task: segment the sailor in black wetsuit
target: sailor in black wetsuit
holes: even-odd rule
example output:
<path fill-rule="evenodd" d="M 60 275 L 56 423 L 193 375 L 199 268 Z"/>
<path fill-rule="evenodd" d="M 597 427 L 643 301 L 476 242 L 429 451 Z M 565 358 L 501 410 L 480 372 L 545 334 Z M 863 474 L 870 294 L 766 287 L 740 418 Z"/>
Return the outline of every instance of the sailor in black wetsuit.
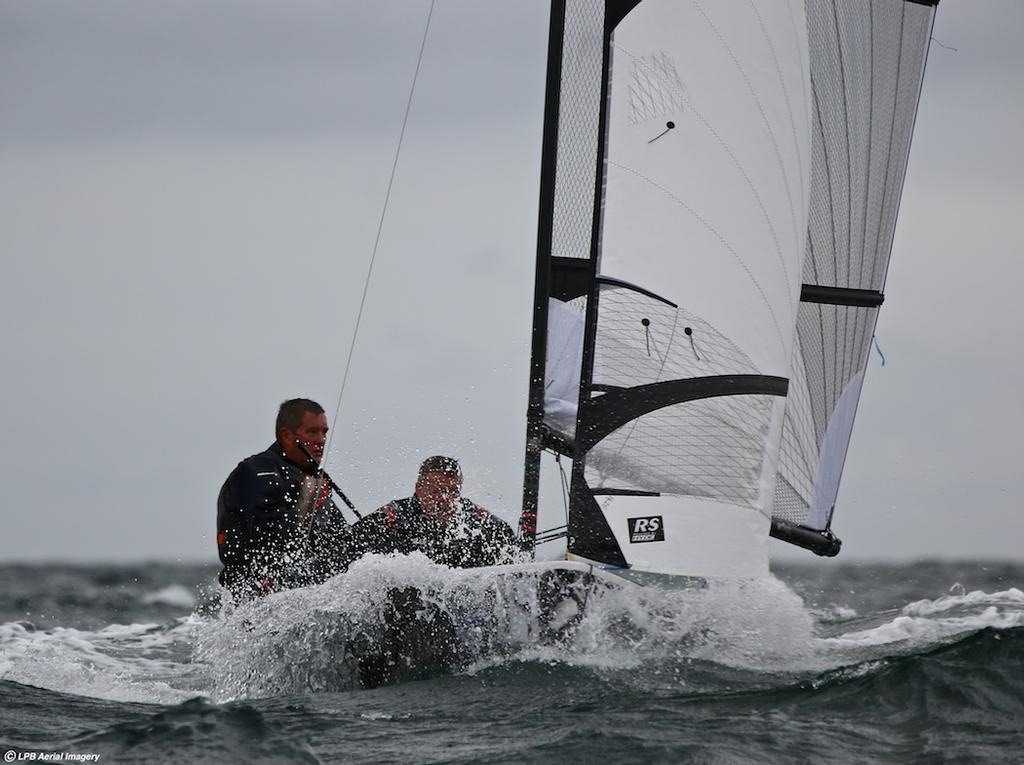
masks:
<path fill-rule="evenodd" d="M 317 468 L 322 460 L 328 427 L 323 407 L 308 399 L 291 399 L 280 406 L 275 429 L 277 439 L 266 451 L 243 460 L 228 477 L 219 494 L 217 514 L 217 540 L 219 557 L 224 566 L 219 581 L 239 599 L 257 597 L 280 589 L 314 583 L 323 580 L 343 567 L 348 531 L 347 521 L 332 500 L 327 479 Z"/>
<path fill-rule="evenodd" d="M 461 495 L 462 473 L 457 461 L 449 457 L 435 456 L 427 459 L 421 465 L 413 496 L 392 501 L 352 526 L 348 558 L 353 560 L 367 553 L 409 553 L 415 550 L 423 553 L 433 561 L 452 567 L 467 568 L 494 565 L 512 562 L 518 558 L 518 548 L 513 530 L 506 523 Z"/>

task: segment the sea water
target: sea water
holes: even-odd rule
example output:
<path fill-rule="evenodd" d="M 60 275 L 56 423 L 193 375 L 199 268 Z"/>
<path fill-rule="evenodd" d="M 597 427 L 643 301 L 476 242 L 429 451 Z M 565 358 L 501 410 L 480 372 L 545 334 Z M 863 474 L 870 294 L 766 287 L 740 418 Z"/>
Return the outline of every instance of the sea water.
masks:
<path fill-rule="evenodd" d="M 370 558 L 319 587 L 283 593 L 248 607 L 221 608 L 214 566 L 157 563 L 125 566 L 0 565 L 0 749 L 6 761 L 191 762 L 781 762 L 785 763 L 1024 762 L 1024 564 L 988 562 L 857 563 L 829 561 L 776 565 L 769 581 L 678 590 L 653 588 L 609 589 L 589 599 L 571 638 L 540 641 L 528 620 L 501 620 L 502 638 L 476 636 L 469 627 L 458 638 L 469 646 L 454 665 L 429 666 L 419 678 L 366 690 L 345 651 L 355 634 L 371 640 L 386 594 L 412 580 L 437 601 L 426 605 L 460 619 L 480 609 L 511 609 L 481 578 L 412 558 Z"/>

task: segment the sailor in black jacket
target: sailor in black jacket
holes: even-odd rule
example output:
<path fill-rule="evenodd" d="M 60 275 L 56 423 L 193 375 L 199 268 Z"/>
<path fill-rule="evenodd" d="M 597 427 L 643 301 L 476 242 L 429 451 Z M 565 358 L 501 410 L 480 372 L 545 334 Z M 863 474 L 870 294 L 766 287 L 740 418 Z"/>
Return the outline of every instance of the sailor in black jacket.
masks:
<path fill-rule="evenodd" d="M 243 460 L 228 477 L 219 494 L 217 516 L 217 540 L 219 557 L 224 567 L 220 575 L 220 582 L 239 598 L 255 597 L 281 589 L 321 581 L 342 568 L 348 534 L 347 521 L 332 500 L 328 481 L 318 467 L 322 460 L 328 427 L 323 408 L 309 399 L 292 399 L 281 404 L 276 425 L 277 439 L 266 451 Z"/>
<path fill-rule="evenodd" d="M 367 553 L 408 553 L 419 550 L 435 562 L 453 567 L 467 568 L 510 563 L 518 558 L 518 549 L 513 531 L 506 523 L 461 495 L 462 474 L 457 461 L 449 457 L 435 456 L 423 461 L 413 496 L 392 501 L 361 520 L 351 527 L 349 558 L 353 560 Z"/>

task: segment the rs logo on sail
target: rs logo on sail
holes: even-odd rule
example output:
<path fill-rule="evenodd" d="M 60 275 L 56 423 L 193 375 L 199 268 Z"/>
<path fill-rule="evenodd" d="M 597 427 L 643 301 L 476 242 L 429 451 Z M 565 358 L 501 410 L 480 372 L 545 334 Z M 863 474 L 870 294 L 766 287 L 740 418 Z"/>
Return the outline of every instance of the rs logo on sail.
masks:
<path fill-rule="evenodd" d="M 650 517 L 628 518 L 629 538 L 630 543 L 637 543 L 663 541 L 665 540 L 663 521 L 661 516 L 648 516 Z"/>

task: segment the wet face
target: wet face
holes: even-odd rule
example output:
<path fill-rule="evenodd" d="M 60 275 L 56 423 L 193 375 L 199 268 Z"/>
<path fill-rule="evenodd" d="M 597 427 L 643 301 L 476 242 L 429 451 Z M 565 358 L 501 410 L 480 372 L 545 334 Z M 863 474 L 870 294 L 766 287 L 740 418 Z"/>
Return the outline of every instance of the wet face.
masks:
<path fill-rule="evenodd" d="M 440 472 L 432 472 L 424 475 L 416 484 L 415 495 L 425 512 L 436 520 L 443 521 L 449 521 L 459 501 L 462 481 L 459 477 Z"/>
<path fill-rule="evenodd" d="M 296 443 L 301 444 L 312 456 L 318 464 L 322 462 L 328 429 L 326 413 L 315 414 L 307 411 L 303 413 L 301 421 L 296 429 L 281 428 L 278 434 L 278 438 L 287 457 L 293 462 L 299 465 L 309 465 L 309 460 Z"/>

